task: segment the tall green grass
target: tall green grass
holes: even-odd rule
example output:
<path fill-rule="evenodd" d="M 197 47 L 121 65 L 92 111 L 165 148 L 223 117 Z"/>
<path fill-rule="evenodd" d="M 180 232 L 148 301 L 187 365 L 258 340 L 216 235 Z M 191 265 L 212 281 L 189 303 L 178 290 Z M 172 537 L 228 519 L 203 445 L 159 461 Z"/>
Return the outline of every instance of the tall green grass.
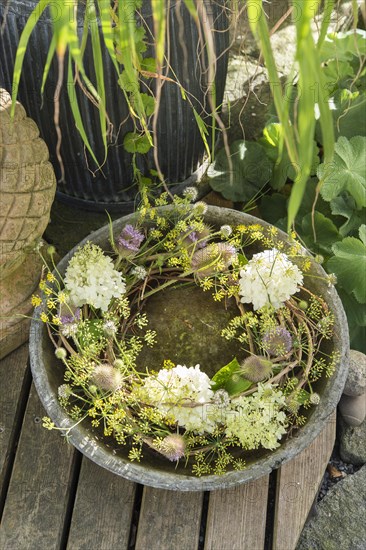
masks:
<path fill-rule="evenodd" d="M 296 29 L 296 57 L 298 77 L 296 97 L 291 99 L 296 102 L 296 114 L 290 118 L 290 103 L 280 79 L 271 46 L 269 29 L 267 23 L 262 0 L 249 0 L 248 5 L 248 15 L 252 30 L 259 42 L 268 72 L 273 99 L 279 120 L 284 128 L 284 144 L 287 148 L 290 159 L 296 171 L 296 177 L 292 190 L 288 207 L 288 231 L 292 226 L 304 196 L 312 165 L 313 142 L 316 122 L 315 109 L 317 103 L 320 114 L 320 124 L 323 137 L 324 161 L 328 163 L 332 160 L 334 148 L 334 135 L 332 118 L 329 106 L 321 93 L 325 90 L 319 54 L 319 48 L 326 36 L 330 21 L 330 15 L 334 5 L 334 0 L 325 0 L 318 45 L 314 40 L 311 28 L 312 19 L 319 12 L 320 0 L 291 0 L 293 18 Z"/>

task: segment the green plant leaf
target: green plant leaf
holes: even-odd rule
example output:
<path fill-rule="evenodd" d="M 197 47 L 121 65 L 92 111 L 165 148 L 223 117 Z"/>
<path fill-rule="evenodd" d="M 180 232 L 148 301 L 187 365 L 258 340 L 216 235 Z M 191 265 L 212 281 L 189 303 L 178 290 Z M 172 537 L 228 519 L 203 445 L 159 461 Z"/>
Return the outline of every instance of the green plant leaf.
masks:
<path fill-rule="evenodd" d="M 315 253 L 321 253 L 328 256 L 332 255 L 332 246 L 335 242 L 340 240 L 341 238 L 337 228 L 331 219 L 328 218 L 318 211 L 314 211 L 314 220 L 311 212 L 302 218 L 301 227 L 301 234 L 308 248 L 312 250 Z"/>
<path fill-rule="evenodd" d="M 320 50 L 320 58 L 321 62 L 327 61 L 330 59 L 335 59 L 339 61 L 350 61 L 353 57 L 366 56 L 366 31 L 359 29 L 351 30 L 344 33 L 341 32 L 328 34 Z"/>
<path fill-rule="evenodd" d="M 140 93 L 140 98 L 144 106 L 145 112 L 147 116 L 149 116 L 153 114 L 155 109 L 155 98 L 152 96 L 146 93 Z M 132 95 L 131 100 L 132 106 L 134 103 L 134 98 Z"/>
<path fill-rule="evenodd" d="M 12 99 L 11 116 L 14 117 L 15 108 L 22 68 L 24 59 L 30 37 L 38 21 L 46 7 L 50 4 L 51 0 L 40 0 L 28 18 L 21 35 L 19 41 L 14 64 L 13 80 L 12 85 Z M 56 38 L 51 44 L 51 48 L 55 48 Z"/>
<path fill-rule="evenodd" d="M 335 243 L 332 248 L 334 255 L 327 263 L 327 268 L 328 272 L 334 272 L 337 277 L 338 283 L 342 288 L 353 294 L 357 301 L 361 303 L 366 303 L 366 246 L 363 241 L 354 237 L 346 237 L 340 242 Z M 361 232 L 362 237 L 365 237 L 363 228 Z"/>
<path fill-rule="evenodd" d="M 277 225 L 281 219 L 281 227 L 286 229 L 287 225 L 287 198 L 283 195 L 279 193 L 274 193 L 269 196 L 264 196 L 260 203 L 260 211 L 263 218 L 270 223 Z"/>
<path fill-rule="evenodd" d="M 209 167 L 208 174 L 211 186 L 214 190 L 219 192 L 227 199 L 236 202 L 241 201 L 245 202 L 251 200 L 264 186 L 271 179 L 273 165 L 260 144 L 253 142 L 239 140 L 233 142 L 230 148 L 230 156 L 232 164 L 232 172 L 230 172 L 229 162 L 224 149 L 220 150 L 217 154 L 215 162 Z"/>
<path fill-rule="evenodd" d="M 338 293 L 342 301 L 343 306 L 346 312 L 349 329 L 351 349 L 357 349 L 366 354 L 366 308 L 364 304 L 360 304 L 354 297 L 345 290 L 337 288 Z"/>
<path fill-rule="evenodd" d="M 366 246 L 366 224 L 362 224 L 359 229 L 359 236 L 364 245 Z"/>
<path fill-rule="evenodd" d="M 240 365 L 236 357 L 232 361 L 217 371 L 212 378 L 212 382 L 214 382 L 213 388 L 216 392 L 216 390 L 223 387 L 227 381 L 231 378 L 232 375 L 240 370 Z"/>
<path fill-rule="evenodd" d="M 341 216 L 347 219 L 345 223 L 339 227 L 339 231 L 342 237 L 344 237 L 358 230 L 362 223 L 366 222 L 366 209 L 357 210 L 356 204 L 354 198 L 347 193 L 343 193 L 330 202 L 331 209 L 333 216 Z"/>
<path fill-rule="evenodd" d="M 235 357 L 230 363 L 220 369 L 214 376 L 211 380 L 214 382 L 213 389 L 215 391 L 221 388 L 225 389 L 230 395 L 238 394 L 245 391 L 251 387 L 253 383 L 248 380 L 244 378 L 239 374 L 240 370 L 240 364 Z"/>
<path fill-rule="evenodd" d="M 344 137 L 340 137 L 336 144 L 334 158 L 332 163 L 320 165 L 318 171 L 318 178 L 322 181 L 321 194 L 325 200 L 330 201 L 339 195 L 342 191 L 348 191 L 351 196 L 355 199 L 357 208 L 366 207 L 366 176 L 365 172 L 366 160 L 366 137 L 356 136 L 348 140 Z"/>
<path fill-rule="evenodd" d="M 154 73 L 157 71 L 156 62 L 155 58 L 146 57 L 141 60 L 141 69 L 147 72 Z"/>
<path fill-rule="evenodd" d="M 268 156 L 274 163 L 274 167 L 270 185 L 277 190 L 281 189 L 285 184 L 288 179 L 294 181 L 296 177 L 296 171 L 291 161 L 287 151 L 283 146 L 284 142 L 284 132 L 282 124 L 278 123 L 271 123 L 264 128 L 262 137 L 258 141 L 264 148 Z M 315 141 L 313 139 L 313 152 L 312 165 L 310 171 L 310 175 L 315 175 L 319 164 L 319 150 Z"/>
<path fill-rule="evenodd" d="M 151 148 L 151 144 L 146 134 L 142 135 L 135 132 L 128 132 L 124 138 L 123 144 L 126 151 L 130 153 L 138 153 L 143 154 L 148 152 Z"/>

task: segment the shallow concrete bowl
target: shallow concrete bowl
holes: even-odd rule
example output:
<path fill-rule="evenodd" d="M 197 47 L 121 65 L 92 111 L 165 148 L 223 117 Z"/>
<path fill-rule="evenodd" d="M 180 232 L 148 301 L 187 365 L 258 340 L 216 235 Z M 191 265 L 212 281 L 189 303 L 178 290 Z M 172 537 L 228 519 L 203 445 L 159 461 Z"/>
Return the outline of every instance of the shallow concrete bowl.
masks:
<path fill-rule="evenodd" d="M 330 349 L 339 352 L 339 361 L 334 374 L 323 382 L 320 389 L 321 397 L 320 405 L 313 408 L 306 424 L 298 430 L 295 436 L 286 440 L 278 449 L 261 454 L 255 459 L 248 462 L 246 468 L 240 471 L 229 471 L 223 475 L 212 475 L 197 477 L 190 475 L 183 469 L 175 469 L 175 464 L 153 455 L 140 463 L 130 462 L 124 449 L 113 448 L 109 442 L 96 435 L 83 423 L 70 430 L 69 441 L 86 456 L 101 466 L 132 481 L 159 488 L 183 491 L 202 491 L 228 488 L 251 481 L 268 474 L 303 451 L 323 429 L 341 396 L 347 375 L 349 356 L 349 341 L 347 320 L 340 300 L 334 287 L 327 284 L 324 270 L 313 261 L 311 271 L 316 277 L 306 279 L 312 282 L 307 285 L 314 292 L 323 296 L 335 316 L 335 329 Z M 53 346 L 49 339 L 44 325 L 39 318 L 40 313 L 36 313 L 31 325 L 30 336 L 30 351 L 31 367 L 36 389 L 48 415 L 58 427 L 68 430 L 74 423 L 59 404 L 57 394 L 58 386 L 63 383 L 63 365 L 55 358 Z M 247 224 L 259 224 L 266 227 L 270 224 L 246 214 L 225 208 L 209 207 L 205 216 L 205 221 L 212 226 Z M 109 227 L 105 226 L 87 237 L 81 244 L 91 240 L 106 250 L 110 249 L 109 240 Z M 117 236 L 125 224 L 133 222 L 135 214 L 122 217 L 113 223 L 113 233 Z M 76 246 L 59 263 L 58 270 L 63 274 L 69 261 L 76 250 Z M 279 232 L 281 238 L 287 241 L 287 234 Z M 161 212 L 166 212 L 169 207 L 162 207 Z M 303 249 L 304 254 L 309 254 Z"/>

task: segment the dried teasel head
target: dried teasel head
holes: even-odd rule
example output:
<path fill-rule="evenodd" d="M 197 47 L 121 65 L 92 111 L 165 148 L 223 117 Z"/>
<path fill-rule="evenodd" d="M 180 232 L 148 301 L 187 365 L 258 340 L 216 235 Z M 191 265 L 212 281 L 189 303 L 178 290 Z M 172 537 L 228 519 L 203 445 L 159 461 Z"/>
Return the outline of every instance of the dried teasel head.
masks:
<path fill-rule="evenodd" d="M 113 392 L 118 390 L 121 386 L 123 378 L 121 372 L 109 364 L 102 364 L 96 366 L 92 374 L 91 379 L 92 383 L 96 385 L 100 389 Z"/>
<path fill-rule="evenodd" d="M 244 378 L 254 383 L 257 383 L 269 378 L 272 372 L 273 365 L 271 361 L 264 357 L 255 355 L 253 355 L 246 358 L 242 364 L 240 372 Z"/>

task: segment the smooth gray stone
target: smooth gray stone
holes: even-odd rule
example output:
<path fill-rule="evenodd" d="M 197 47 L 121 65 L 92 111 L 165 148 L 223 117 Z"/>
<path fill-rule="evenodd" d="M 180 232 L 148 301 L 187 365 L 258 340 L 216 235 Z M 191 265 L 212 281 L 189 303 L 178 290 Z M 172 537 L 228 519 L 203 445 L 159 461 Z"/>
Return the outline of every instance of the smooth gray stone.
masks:
<path fill-rule="evenodd" d="M 364 420 L 366 415 L 366 394 L 359 396 L 354 396 L 342 395 L 341 399 L 338 406 L 340 412 L 346 424 L 353 427 L 360 426 Z"/>
<path fill-rule="evenodd" d="M 366 393 L 366 355 L 359 351 L 355 350 L 351 350 L 350 355 L 349 372 L 344 389 L 344 393 L 348 396 L 358 396 L 362 395 Z"/>
<path fill-rule="evenodd" d="M 361 465 L 366 463 L 366 418 L 361 425 L 356 427 L 348 426 L 342 418 L 339 418 L 340 434 L 340 454 L 341 458 L 344 462 L 356 465 Z"/>
<path fill-rule="evenodd" d="M 365 519 L 366 497 L 366 465 L 357 472 L 347 477 L 330 489 L 324 498 L 316 507 L 316 515 L 305 527 L 300 537 L 296 550 L 366 550 L 366 523 Z"/>

